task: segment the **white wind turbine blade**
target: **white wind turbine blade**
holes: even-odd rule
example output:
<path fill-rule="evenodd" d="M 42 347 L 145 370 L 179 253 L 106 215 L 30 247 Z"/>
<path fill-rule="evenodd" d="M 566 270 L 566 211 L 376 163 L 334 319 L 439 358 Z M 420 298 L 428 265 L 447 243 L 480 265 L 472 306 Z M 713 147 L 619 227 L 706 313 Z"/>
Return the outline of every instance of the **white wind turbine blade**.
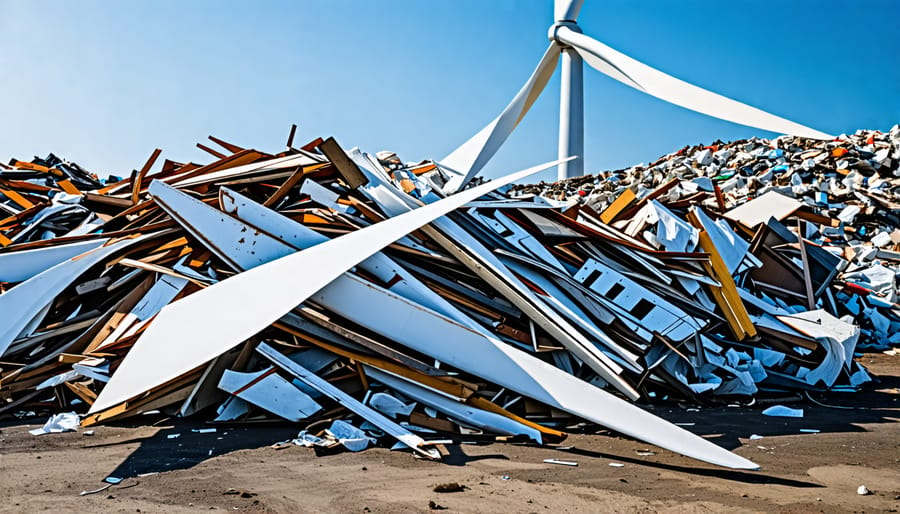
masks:
<path fill-rule="evenodd" d="M 575 31 L 565 26 L 560 26 L 556 33 L 558 41 L 573 47 L 587 63 L 599 71 L 627 85 L 668 102 L 711 116 L 736 123 L 783 134 L 788 134 L 818 139 L 832 139 L 834 136 L 816 130 L 780 117 L 693 85 L 664 73 L 621 53 L 590 37 Z"/>
<path fill-rule="evenodd" d="M 154 321 L 136 342 L 91 407 L 90 414 L 104 410 L 150 390 L 182 375 L 217 357 L 276 321 L 349 269 L 411 232 L 497 188 L 556 165 L 566 160 L 558 160 L 514 173 L 467 190 L 370 226 L 266 263 L 223 280 L 164 307 Z"/>
<path fill-rule="evenodd" d="M 439 162 L 444 167 L 459 174 L 448 183 L 445 192 L 452 192 L 461 188 L 476 175 L 498 150 L 528 111 L 543 90 L 555 71 L 560 52 L 559 46 L 554 42 L 548 48 L 532 75 L 510 103 L 499 116 L 475 135 Z"/>
<path fill-rule="evenodd" d="M 555 21 L 576 21 L 578 15 L 585 0 L 555 0 L 554 7 Z"/>

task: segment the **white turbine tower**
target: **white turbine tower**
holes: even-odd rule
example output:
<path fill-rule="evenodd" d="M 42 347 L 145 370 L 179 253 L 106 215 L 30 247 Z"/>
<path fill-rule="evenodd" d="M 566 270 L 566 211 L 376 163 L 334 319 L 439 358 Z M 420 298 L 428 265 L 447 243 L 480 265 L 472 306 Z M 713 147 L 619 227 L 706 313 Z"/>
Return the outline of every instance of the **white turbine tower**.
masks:
<path fill-rule="evenodd" d="M 774 132 L 828 140 L 832 136 L 682 81 L 629 57 L 582 33 L 575 20 L 585 0 L 555 0 L 555 22 L 549 29 L 550 45 L 532 75 L 506 108 L 487 126 L 442 160 L 440 164 L 456 174 L 447 185 L 446 190 L 452 192 L 462 187 L 480 171 L 505 141 L 543 90 L 555 71 L 561 55 L 560 121 L 558 154 L 561 159 L 574 155 L 578 158 L 559 165 L 558 176 L 560 180 L 584 174 L 583 87 L 583 61 L 597 70 L 627 85 L 668 102 L 711 116 L 736 123 Z"/>

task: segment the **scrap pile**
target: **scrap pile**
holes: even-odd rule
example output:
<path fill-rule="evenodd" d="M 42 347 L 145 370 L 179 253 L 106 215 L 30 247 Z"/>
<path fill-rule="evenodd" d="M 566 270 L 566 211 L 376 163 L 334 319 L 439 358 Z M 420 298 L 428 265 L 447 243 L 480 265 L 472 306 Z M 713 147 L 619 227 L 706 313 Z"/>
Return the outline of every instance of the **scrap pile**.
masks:
<path fill-rule="evenodd" d="M 886 133 L 862 130 L 829 142 L 786 136 L 771 140 L 756 139 L 687 147 L 647 164 L 558 183 L 518 187 L 514 194 L 538 194 L 579 203 L 595 211 L 603 211 L 618 201 L 617 209 L 640 198 L 682 214 L 687 206 L 700 205 L 726 219 L 735 232 L 753 245 L 750 252 L 767 265 L 742 277 L 748 290 L 791 312 L 821 306 L 834 315 L 849 315 L 861 329 L 857 348 L 885 350 L 900 343 L 895 276 L 900 269 L 900 124 Z M 645 232 L 646 225 L 657 222 L 656 208 L 647 206 L 638 214 L 634 208 L 617 215 L 615 225 L 630 235 L 639 237 L 655 247 L 672 247 L 655 239 L 655 231 Z M 795 260 L 792 273 L 778 268 L 771 255 L 766 259 L 764 247 L 781 243 L 794 245 L 784 257 Z M 812 252 L 811 281 L 805 279 L 800 270 L 808 257 L 799 252 L 798 229 L 806 241 L 804 248 Z M 824 259 L 817 278 L 815 254 Z M 770 234 L 774 231 L 782 232 L 781 237 Z M 810 281 L 814 291 L 805 289 Z"/>
<path fill-rule="evenodd" d="M 292 148 L 293 130 L 285 152 L 268 154 L 211 138 L 224 152 L 199 145 L 217 157 L 207 165 L 166 161 L 152 174 L 159 150 L 128 179 L 109 184 L 54 156 L 29 163 L 13 160 L 0 174 L 0 354 L 0 416 L 43 409 L 87 411 L 81 426 L 116 421 L 153 410 L 229 423 L 279 418 L 308 425 L 297 444 L 362 448 L 378 435 L 430 458 L 440 458 L 433 440 L 503 436 L 543 443 L 560 441 L 568 428 L 586 421 L 718 465 L 750 469 L 756 465 L 637 407 L 633 402 L 684 398 L 698 403 L 731 402 L 773 392 L 856 388 L 869 377 L 852 358 L 858 344 L 893 344 L 900 325 L 895 295 L 899 225 L 891 200 L 899 185 L 900 127 L 888 134 L 862 133 L 828 143 L 791 137 L 684 149 L 647 167 L 542 188 L 505 186 L 554 163 L 454 192 L 452 172 L 433 162 L 403 163 L 393 153 L 346 152 L 331 138 Z"/>

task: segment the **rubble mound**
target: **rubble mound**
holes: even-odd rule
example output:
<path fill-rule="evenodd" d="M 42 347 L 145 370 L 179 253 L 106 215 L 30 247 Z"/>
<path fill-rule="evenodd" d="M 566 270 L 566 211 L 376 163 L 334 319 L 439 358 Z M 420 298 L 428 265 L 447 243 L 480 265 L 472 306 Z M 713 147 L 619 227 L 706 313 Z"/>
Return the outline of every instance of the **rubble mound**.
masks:
<path fill-rule="evenodd" d="M 862 130 L 827 141 L 785 135 L 771 140 L 759 138 L 684 147 L 651 163 L 556 182 L 514 186 L 510 196 L 538 195 L 601 212 L 630 190 L 636 200 L 654 200 L 679 213 L 694 205 L 722 214 L 741 236 L 752 239 L 759 222 L 774 217 L 795 232 L 798 218 L 806 223 L 804 239 L 846 261 L 839 263 L 841 274 L 834 277 L 836 289 L 829 302 L 840 302 L 841 308 L 832 310 L 851 315 L 854 323 L 862 327 L 858 349 L 885 350 L 900 343 L 895 277 L 900 259 L 900 124 L 889 131 Z M 642 234 L 635 224 L 624 221 L 637 211 L 632 208 L 616 222 L 657 248 L 661 247 L 650 232 Z M 791 298 L 775 296 L 774 300 L 786 307 Z"/>
<path fill-rule="evenodd" d="M 900 221 L 895 201 L 900 183 L 900 126 L 887 133 L 865 130 L 827 142 L 786 136 L 684 148 L 651 164 L 557 183 L 500 187 L 540 168 L 453 191 L 454 173 L 431 161 L 404 163 L 393 152 L 344 151 L 332 137 L 305 144 L 272 154 L 210 138 L 222 151 L 199 145 L 215 157 L 207 165 L 167 160 L 156 168 L 160 150 L 124 180 L 105 179 L 55 156 L 0 165 L 0 417 L 74 411 L 51 419 L 36 435 L 112 422 L 155 411 L 228 424 L 281 418 L 305 428 L 293 442 L 322 452 L 341 447 L 357 452 L 374 443 L 398 441 L 424 458 L 440 458 L 438 443 L 463 437 L 557 443 L 570 431 L 599 425 L 692 457 L 728 467 L 752 468 L 756 465 L 635 406 L 633 402 L 752 403 L 760 396 L 858 390 L 872 379 L 854 358 L 859 350 L 887 350 L 900 343 L 896 280 L 900 256 Z"/>

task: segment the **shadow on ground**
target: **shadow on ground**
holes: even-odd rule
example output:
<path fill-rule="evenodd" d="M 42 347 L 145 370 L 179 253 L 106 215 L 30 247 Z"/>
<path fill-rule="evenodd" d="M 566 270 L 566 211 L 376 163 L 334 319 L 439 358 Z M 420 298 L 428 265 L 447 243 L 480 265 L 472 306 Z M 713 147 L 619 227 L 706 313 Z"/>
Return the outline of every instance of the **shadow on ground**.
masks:
<path fill-rule="evenodd" d="M 727 449 L 733 449 L 741 446 L 740 438 L 748 438 L 753 434 L 764 436 L 774 436 L 800 434 L 805 430 L 817 430 L 823 433 L 864 432 L 863 424 L 896 423 L 900 418 L 900 395 L 895 393 L 900 387 L 900 376 L 879 376 L 865 390 L 853 393 L 826 393 L 810 392 L 808 396 L 788 398 L 783 401 L 761 401 L 750 407 L 701 407 L 668 405 L 642 406 L 648 411 L 707 439 Z M 772 417 L 761 414 L 764 409 L 777 404 L 803 410 L 803 418 Z"/>
<path fill-rule="evenodd" d="M 135 477 L 143 474 L 169 471 L 190 468 L 208 459 L 239 450 L 258 448 L 297 437 L 298 427 L 287 424 L 279 424 L 246 426 L 220 426 L 212 427 L 197 421 L 175 419 L 166 421 L 166 426 L 151 436 L 142 438 L 135 438 L 97 445 L 97 447 L 117 445 L 140 442 L 140 446 L 115 468 L 109 472 L 108 476 L 122 478 Z M 215 432 L 205 433 L 194 431 L 215 428 Z M 128 426 L 123 423 L 117 426 Z"/>

